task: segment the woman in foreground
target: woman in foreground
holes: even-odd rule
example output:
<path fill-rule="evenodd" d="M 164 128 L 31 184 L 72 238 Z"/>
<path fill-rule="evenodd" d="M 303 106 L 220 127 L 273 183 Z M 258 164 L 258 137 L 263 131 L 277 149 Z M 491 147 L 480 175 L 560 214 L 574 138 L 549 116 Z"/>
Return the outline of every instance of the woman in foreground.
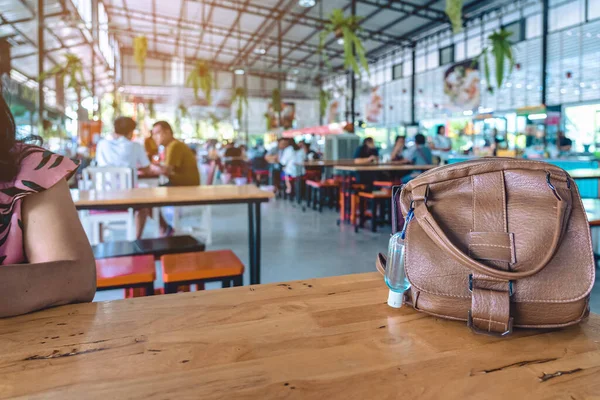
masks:
<path fill-rule="evenodd" d="M 88 302 L 93 299 L 96 282 L 94 258 L 89 243 L 81 225 L 68 188 L 67 179 L 76 171 L 77 165 L 68 159 L 35 146 L 29 146 L 16 141 L 14 120 L 4 99 L 0 95 L 0 317 L 19 315 L 49 307 L 79 302 Z"/>

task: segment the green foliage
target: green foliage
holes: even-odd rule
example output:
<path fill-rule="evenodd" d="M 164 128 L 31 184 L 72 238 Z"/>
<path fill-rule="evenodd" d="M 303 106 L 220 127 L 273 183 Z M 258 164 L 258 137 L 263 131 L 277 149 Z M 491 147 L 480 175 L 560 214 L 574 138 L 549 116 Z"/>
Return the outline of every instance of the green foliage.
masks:
<path fill-rule="evenodd" d="M 216 132 L 218 132 L 219 128 L 219 125 L 221 121 L 216 114 L 212 113 L 210 113 L 209 116 L 211 124 Z"/>
<path fill-rule="evenodd" d="M 280 89 L 273 89 L 272 94 L 272 99 L 271 99 L 273 111 L 277 113 L 281 112 L 282 107 L 281 106 L 281 94 L 279 90 Z"/>
<path fill-rule="evenodd" d="M 446 4 L 445 13 L 449 18 L 452 25 L 453 33 L 455 34 L 461 32 L 463 28 L 462 14 L 463 0 L 446 0 Z"/>
<path fill-rule="evenodd" d="M 83 73 L 83 68 L 81 59 L 77 56 L 67 52 L 64 56 L 65 60 L 63 64 L 57 64 L 50 70 L 41 74 L 39 77 L 39 81 L 56 76 L 64 76 L 69 77 L 69 82 L 67 87 L 77 90 L 80 88 L 85 88 L 89 93 L 90 91 L 87 85 Z"/>
<path fill-rule="evenodd" d="M 267 132 L 271 130 L 272 124 L 271 114 L 268 112 L 267 111 L 264 115 L 264 116 L 266 120 L 266 130 Z"/>
<path fill-rule="evenodd" d="M 493 33 L 488 37 L 489 45 L 483 49 L 478 58 L 479 59 L 483 58 L 485 76 L 488 85 L 488 89 L 492 94 L 494 90 L 492 84 L 489 63 L 489 52 L 494 59 L 496 69 L 496 88 L 501 88 L 504 79 L 509 77 L 513 70 L 515 63 L 512 46 L 508 39 L 513 33 L 502 29 Z M 505 65 L 508 61 L 509 68 L 508 73 L 505 78 Z"/>
<path fill-rule="evenodd" d="M 333 33 L 337 37 L 343 38 L 344 42 L 344 68 L 351 68 L 356 74 L 360 74 L 360 65 L 369 75 L 369 68 L 365 50 L 361 40 L 356 34 L 362 30 L 359 24 L 363 17 L 353 16 L 345 17 L 342 9 L 334 9 L 329 17 L 329 21 L 325 24 L 324 29 L 320 34 L 319 52 L 324 55 L 327 65 L 330 66 L 326 52 L 324 52 L 325 42 L 328 36 Z M 353 44 L 354 46 L 354 54 L 353 53 Z"/>
<path fill-rule="evenodd" d="M 112 104 L 111 105 L 113 109 L 114 117 L 115 118 L 116 118 L 122 115 L 121 103 L 121 98 L 119 94 L 118 93 L 114 95 Z"/>
<path fill-rule="evenodd" d="M 212 91 L 216 86 L 213 76 L 213 72 L 208 62 L 204 61 L 198 61 L 196 66 L 190 73 L 186 81 L 186 86 L 193 88 L 196 99 L 198 99 L 198 91 L 201 89 L 209 105 L 212 103 Z"/>
<path fill-rule="evenodd" d="M 320 116 L 325 116 L 329 102 L 331 98 L 330 93 L 324 90 L 320 90 L 319 97 L 319 102 Z"/>
<path fill-rule="evenodd" d="M 133 42 L 134 48 L 134 59 L 139 69 L 140 73 L 144 73 L 145 62 L 147 55 L 148 41 L 145 35 L 135 37 Z"/>
<path fill-rule="evenodd" d="M 150 100 L 148 103 L 147 108 L 149 117 L 152 119 L 156 119 L 156 114 L 154 104 L 154 100 Z"/>
<path fill-rule="evenodd" d="M 232 103 L 237 103 L 237 112 L 236 110 L 237 119 L 241 127 L 241 122 L 243 114 L 243 110 L 244 106 L 248 107 L 248 99 L 246 91 L 244 88 L 236 88 L 233 96 Z"/>
<path fill-rule="evenodd" d="M 180 103 L 177 108 L 178 114 L 180 117 L 181 118 L 187 118 L 189 115 L 189 113 L 186 107 L 183 103 Z"/>

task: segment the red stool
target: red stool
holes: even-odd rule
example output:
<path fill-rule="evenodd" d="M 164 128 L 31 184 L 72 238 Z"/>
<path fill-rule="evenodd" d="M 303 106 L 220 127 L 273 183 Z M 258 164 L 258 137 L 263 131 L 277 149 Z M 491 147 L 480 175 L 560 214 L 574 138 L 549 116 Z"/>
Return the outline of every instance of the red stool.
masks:
<path fill-rule="evenodd" d="M 153 255 L 144 255 L 140 256 L 135 256 L 101 259 L 96 261 L 97 290 L 130 289 L 143 289 L 145 295 L 152 295 L 154 292 L 154 281 L 156 278 L 154 259 Z M 134 296 L 134 292 L 128 295 Z"/>

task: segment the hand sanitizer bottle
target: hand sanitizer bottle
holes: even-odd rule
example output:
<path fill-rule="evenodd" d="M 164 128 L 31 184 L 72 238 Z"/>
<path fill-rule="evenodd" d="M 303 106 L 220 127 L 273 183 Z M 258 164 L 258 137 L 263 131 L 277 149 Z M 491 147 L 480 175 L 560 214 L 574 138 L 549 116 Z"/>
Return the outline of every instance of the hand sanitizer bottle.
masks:
<path fill-rule="evenodd" d="M 389 242 L 387 264 L 385 274 L 385 281 L 390 290 L 388 298 L 388 305 L 395 308 L 399 308 L 402 306 L 404 297 L 404 292 L 410 288 L 410 283 L 407 278 L 405 272 L 405 267 L 404 263 L 405 259 L 405 253 L 404 238 L 405 230 L 397 233 L 391 237 Z"/>

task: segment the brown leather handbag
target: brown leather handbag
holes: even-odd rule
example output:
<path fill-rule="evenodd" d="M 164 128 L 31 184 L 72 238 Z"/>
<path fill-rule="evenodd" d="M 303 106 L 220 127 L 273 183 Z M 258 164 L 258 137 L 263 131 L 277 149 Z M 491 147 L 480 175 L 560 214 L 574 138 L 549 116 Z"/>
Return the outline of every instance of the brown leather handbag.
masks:
<path fill-rule="evenodd" d="M 412 288 L 405 293 L 405 302 L 416 309 L 438 317 L 465 321 L 475 332 L 504 335 L 511 333 L 513 327 L 534 328 L 555 328 L 576 324 L 588 315 L 590 294 L 595 278 L 595 267 L 587 218 L 575 183 L 564 170 L 543 162 L 501 158 L 485 158 L 436 168 L 420 175 L 393 195 L 393 211 L 405 215 L 405 271 Z M 385 269 L 385 257 L 379 255 L 377 269 Z"/>

